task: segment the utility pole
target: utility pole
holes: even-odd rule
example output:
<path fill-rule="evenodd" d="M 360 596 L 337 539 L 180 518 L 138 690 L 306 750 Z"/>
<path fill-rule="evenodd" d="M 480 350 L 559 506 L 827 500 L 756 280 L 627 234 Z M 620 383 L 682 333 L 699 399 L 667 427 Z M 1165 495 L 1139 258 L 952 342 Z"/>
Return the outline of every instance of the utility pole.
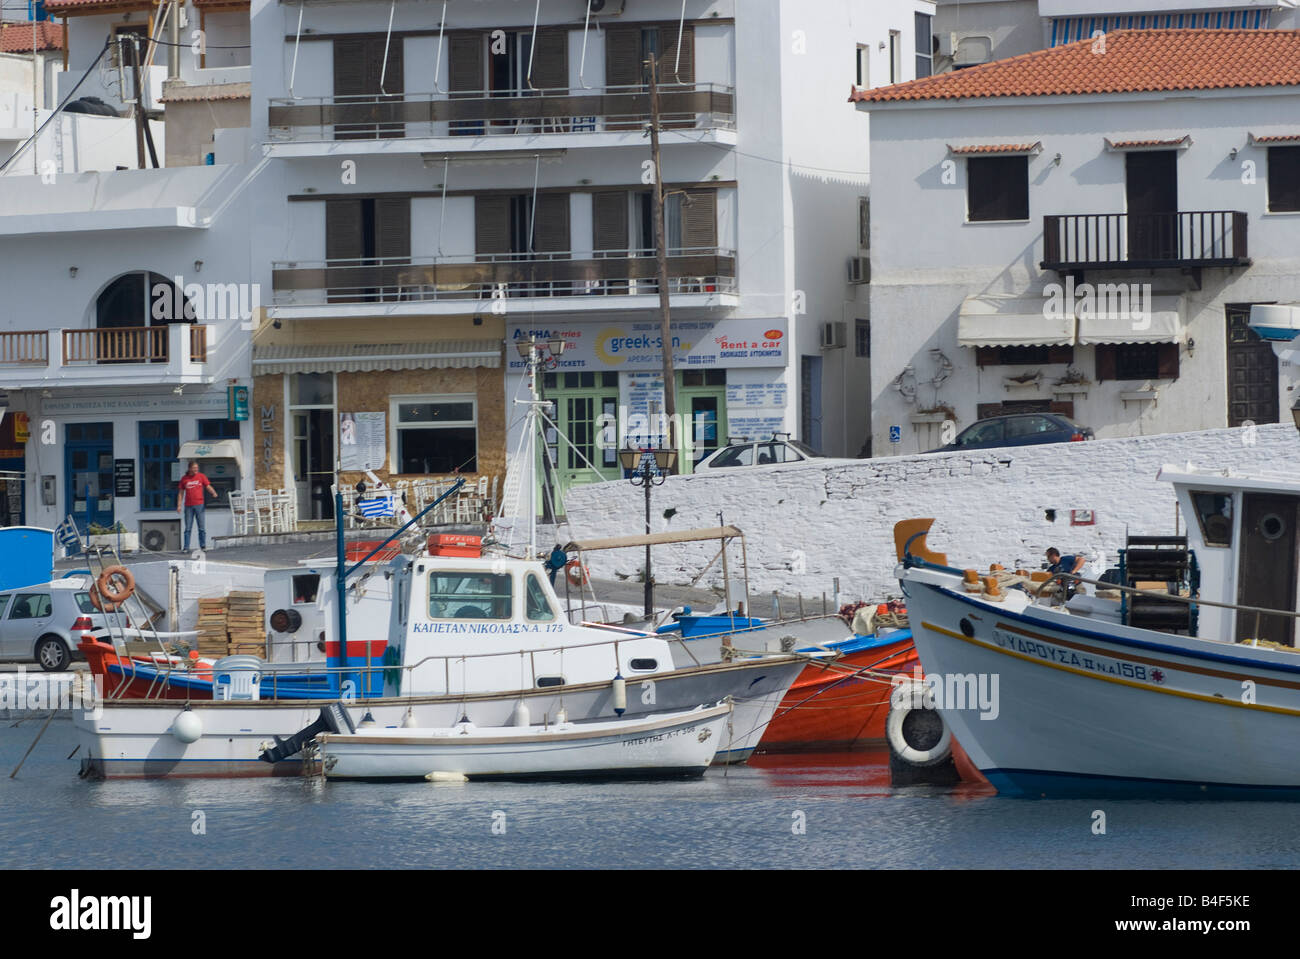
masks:
<path fill-rule="evenodd" d="M 649 60 L 649 94 L 651 106 L 650 137 L 654 169 L 653 206 L 658 272 L 658 282 L 660 302 L 665 407 L 664 411 L 667 419 L 667 448 L 677 450 L 680 441 L 677 435 L 675 377 L 670 320 L 670 296 L 668 274 L 664 207 L 664 190 L 659 140 L 660 110 L 657 72 L 658 56 L 653 54 Z"/>

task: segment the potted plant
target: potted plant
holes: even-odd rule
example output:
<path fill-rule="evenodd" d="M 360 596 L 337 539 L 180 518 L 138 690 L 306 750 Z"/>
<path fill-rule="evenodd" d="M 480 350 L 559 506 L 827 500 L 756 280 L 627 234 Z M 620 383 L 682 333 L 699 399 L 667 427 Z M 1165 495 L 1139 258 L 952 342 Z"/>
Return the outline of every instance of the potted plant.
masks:
<path fill-rule="evenodd" d="M 100 547 L 107 548 L 116 548 L 121 552 L 133 552 L 139 550 L 139 537 L 137 533 L 128 532 L 123 524 L 119 521 L 111 527 L 106 527 L 99 524 L 91 524 L 88 528 L 88 546 L 92 548 Z"/>

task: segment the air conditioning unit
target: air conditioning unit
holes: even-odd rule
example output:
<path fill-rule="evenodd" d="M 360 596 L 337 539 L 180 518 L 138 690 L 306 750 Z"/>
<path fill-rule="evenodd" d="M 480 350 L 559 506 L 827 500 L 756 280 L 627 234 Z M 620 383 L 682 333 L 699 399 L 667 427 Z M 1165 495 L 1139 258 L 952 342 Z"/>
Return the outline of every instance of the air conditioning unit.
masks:
<path fill-rule="evenodd" d="M 961 67 L 975 65 L 989 62 L 993 57 L 993 45 L 992 38 L 987 36 L 961 36 L 954 41 L 953 61 L 954 67 Z"/>
<path fill-rule="evenodd" d="M 623 13 L 625 6 L 626 0 L 588 0 L 588 9 L 591 14 L 597 14 L 605 16 L 617 16 Z"/>
<path fill-rule="evenodd" d="M 821 338 L 821 348 L 826 349 L 837 349 L 846 347 L 847 323 L 840 321 L 827 322 L 822 325 Z"/>
<path fill-rule="evenodd" d="M 934 35 L 938 45 L 938 51 L 939 55 L 947 57 L 952 57 L 957 48 L 959 40 L 958 35 L 954 32 L 945 32 Z"/>
<path fill-rule="evenodd" d="M 848 283 L 853 284 L 862 284 L 869 283 L 871 278 L 870 263 L 870 257 L 860 256 L 848 259 Z"/>
<path fill-rule="evenodd" d="M 181 521 L 177 520 L 167 521 L 141 521 L 139 527 L 140 543 L 142 550 L 150 552 L 162 552 L 166 551 L 177 552 L 181 550 L 182 543 L 181 534 Z"/>

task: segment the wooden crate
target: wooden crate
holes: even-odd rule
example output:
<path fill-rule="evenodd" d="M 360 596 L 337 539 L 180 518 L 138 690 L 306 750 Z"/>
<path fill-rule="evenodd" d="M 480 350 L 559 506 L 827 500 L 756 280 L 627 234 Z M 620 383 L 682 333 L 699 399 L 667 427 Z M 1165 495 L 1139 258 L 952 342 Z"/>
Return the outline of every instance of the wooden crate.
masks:
<path fill-rule="evenodd" d="M 226 598 L 218 598 L 198 599 L 199 604 L 197 650 L 205 657 L 220 657 L 228 655 L 227 614 Z"/>
<path fill-rule="evenodd" d="M 264 658 L 266 654 L 265 637 L 265 604 L 264 593 L 260 591 L 244 591 L 232 590 L 226 598 L 226 623 L 230 654 L 256 655 Z"/>

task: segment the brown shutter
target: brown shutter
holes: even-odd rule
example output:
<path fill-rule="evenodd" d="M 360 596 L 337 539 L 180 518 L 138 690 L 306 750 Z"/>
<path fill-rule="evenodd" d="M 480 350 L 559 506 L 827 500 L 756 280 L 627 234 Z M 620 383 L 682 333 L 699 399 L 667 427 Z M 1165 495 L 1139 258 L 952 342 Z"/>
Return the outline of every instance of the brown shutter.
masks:
<path fill-rule="evenodd" d="M 628 194 L 625 190 L 593 193 L 593 249 L 599 251 L 624 251 L 628 249 Z"/>
<path fill-rule="evenodd" d="M 1073 362 L 1073 347 L 1068 345 L 1050 346 L 1048 349 L 1048 363 L 1060 363 L 1069 364 Z"/>
<path fill-rule="evenodd" d="M 1179 375 L 1179 343 L 1160 343 L 1158 347 L 1158 379 L 1177 379 Z"/>
<path fill-rule="evenodd" d="M 1003 412 L 1002 404 L 998 403 L 985 403 L 983 404 L 977 404 L 977 421 L 1001 415 Z"/>
<path fill-rule="evenodd" d="M 476 254 L 502 254 L 510 252 L 510 197 L 506 195 L 475 196 L 475 220 Z"/>
<path fill-rule="evenodd" d="M 1000 364 L 1000 347 L 976 347 L 976 359 L 977 367 L 983 367 Z"/>
<path fill-rule="evenodd" d="M 366 92 L 365 87 L 365 40 L 358 38 L 338 38 L 333 41 L 334 96 L 360 96 Z"/>
<path fill-rule="evenodd" d="M 533 53 L 532 87 L 542 90 L 555 90 L 567 92 L 569 87 L 568 49 L 569 39 L 569 32 L 567 28 L 540 29 L 536 36 Z"/>
<path fill-rule="evenodd" d="M 404 89 L 403 39 L 396 37 L 388 44 L 387 57 L 387 65 L 385 70 L 385 41 L 381 38 L 374 38 L 369 41 L 368 58 L 370 78 L 373 84 L 368 92 L 377 95 L 382 92 L 389 95 L 402 94 Z M 383 81 L 381 89 L 381 76 Z"/>
<path fill-rule="evenodd" d="M 606 29 L 605 38 L 605 87 L 639 85 L 642 79 L 640 29 L 636 26 L 611 26 Z"/>
<path fill-rule="evenodd" d="M 1073 420 L 1074 416 L 1074 401 L 1051 401 L 1049 412 L 1056 414 L 1061 415 Z"/>
<path fill-rule="evenodd" d="M 410 199 L 405 197 L 375 198 L 375 256 L 382 259 L 405 258 L 411 257 L 410 226 Z"/>
<path fill-rule="evenodd" d="M 659 33 L 659 48 L 662 52 L 659 61 L 660 67 L 659 76 L 660 82 L 666 84 L 693 84 L 695 80 L 694 59 L 694 34 L 692 25 L 686 24 L 682 29 L 682 40 L 680 62 L 678 62 L 677 49 L 678 25 L 660 26 Z"/>
<path fill-rule="evenodd" d="M 716 190 L 687 191 L 682 204 L 682 243 L 685 248 L 717 248 L 716 197 Z"/>
<path fill-rule="evenodd" d="M 1117 368 L 1116 361 L 1116 346 L 1109 344 L 1100 344 L 1095 346 L 1096 372 L 1096 378 L 1099 383 L 1108 380 L 1115 380 Z"/>
<path fill-rule="evenodd" d="M 362 201 L 358 199 L 326 200 L 326 251 L 325 256 L 327 260 L 360 258 L 363 254 L 362 243 Z"/>
<path fill-rule="evenodd" d="M 448 51 L 449 67 L 449 90 L 455 92 L 476 92 L 484 89 L 483 36 L 479 33 L 450 34 Z"/>
<path fill-rule="evenodd" d="M 571 249 L 569 212 L 570 206 L 570 196 L 567 192 L 556 194 L 542 194 L 537 197 L 535 207 L 535 221 L 533 229 L 533 249 L 537 252 L 566 252 Z"/>

